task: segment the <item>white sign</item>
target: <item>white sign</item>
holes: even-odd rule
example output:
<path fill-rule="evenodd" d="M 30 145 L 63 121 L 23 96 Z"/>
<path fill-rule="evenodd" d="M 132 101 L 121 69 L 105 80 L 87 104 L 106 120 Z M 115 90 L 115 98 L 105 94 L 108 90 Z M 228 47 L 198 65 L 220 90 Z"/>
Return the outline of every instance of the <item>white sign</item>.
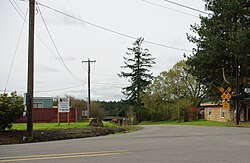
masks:
<path fill-rule="evenodd" d="M 66 112 L 70 112 L 70 108 L 69 104 L 70 102 L 69 98 L 59 98 L 58 101 L 58 111 L 61 113 Z"/>

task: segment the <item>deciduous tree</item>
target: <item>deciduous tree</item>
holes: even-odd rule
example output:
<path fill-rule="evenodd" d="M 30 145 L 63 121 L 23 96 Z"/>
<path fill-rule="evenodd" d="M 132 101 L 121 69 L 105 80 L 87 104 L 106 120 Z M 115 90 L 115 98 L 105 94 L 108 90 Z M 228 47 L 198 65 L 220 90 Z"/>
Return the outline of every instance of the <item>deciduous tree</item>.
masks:
<path fill-rule="evenodd" d="M 183 116 L 188 114 L 188 110 L 192 107 L 198 106 L 200 102 L 204 95 L 204 86 L 197 81 L 195 77 L 188 73 L 188 67 L 185 61 L 183 60 L 176 63 L 169 71 L 165 71 L 161 73 L 157 76 L 152 84 L 147 87 L 147 90 L 142 99 L 151 116 L 151 120 L 155 121 L 164 120 L 177 120 L 179 115 Z"/>

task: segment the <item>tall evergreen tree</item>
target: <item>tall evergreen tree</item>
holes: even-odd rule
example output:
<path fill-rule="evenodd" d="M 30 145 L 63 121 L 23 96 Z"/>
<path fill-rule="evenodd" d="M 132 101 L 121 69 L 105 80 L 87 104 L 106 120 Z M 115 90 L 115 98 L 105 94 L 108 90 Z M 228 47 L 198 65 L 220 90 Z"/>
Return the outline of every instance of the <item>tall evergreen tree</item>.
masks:
<path fill-rule="evenodd" d="M 128 104 L 133 106 L 136 116 L 136 121 L 140 123 L 140 112 L 142 108 L 143 105 L 140 98 L 140 94 L 144 92 L 147 86 L 150 84 L 153 77 L 152 73 L 150 73 L 150 68 L 152 68 L 152 65 L 155 64 L 154 59 L 156 58 L 152 58 L 150 53 L 148 49 L 143 49 L 142 46 L 143 38 L 139 38 L 133 43 L 133 47 L 131 48 L 126 48 L 129 50 L 126 53 L 128 57 L 124 57 L 124 62 L 125 66 L 121 66 L 124 70 L 128 70 L 127 71 L 123 71 L 119 74 L 117 74 L 121 77 L 128 78 L 129 83 L 130 81 L 130 86 L 125 87 L 123 88 L 123 92 L 126 96 L 126 100 L 125 100 Z"/>
<path fill-rule="evenodd" d="M 195 43 L 197 47 L 194 50 L 192 55 L 188 57 L 187 64 L 191 66 L 191 71 L 192 75 L 196 76 L 201 83 L 207 86 L 208 89 L 211 96 L 220 98 L 220 94 L 217 88 L 222 86 L 223 81 L 225 84 L 225 77 L 229 82 L 235 92 L 236 90 L 236 80 L 238 80 L 239 89 L 238 93 L 247 93 L 245 88 L 250 88 L 250 22 L 250 3 L 246 0 L 205 0 L 207 10 L 210 11 L 211 15 L 207 17 L 200 17 L 202 23 L 191 26 L 191 30 L 197 35 L 193 36 L 189 35 L 188 38 L 189 41 Z M 236 72 L 238 75 L 238 79 L 236 79 Z M 222 73 L 224 68 L 224 74 Z"/>
<path fill-rule="evenodd" d="M 236 117 L 236 123 L 239 124 L 241 108 L 242 109 L 246 110 L 246 106 L 250 104 L 250 100 L 246 100 L 250 93 L 249 89 L 250 87 L 250 20 L 250 4 L 249 0 L 205 0 L 207 9 L 213 13 L 208 17 L 201 17 L 201 24 L 199 25 L 192 26 L 192 30 L 200 37 L 192 36 L 188 36 L 189 40 L 197 45 L 197 47 L 194 51 L 192 56 L 190 56 L 187 63 L 192 67 L 191 73 L 210 89 L 209 94 L 220 99 L 218 87 L 223 86 L 223 83 L 228 83 L 225 85 L 233 87 L 233 91 L 236 93 L 236 97 L 245 96 L 245 100 L 239 102 L 238 99 L 235 103 Z"/>

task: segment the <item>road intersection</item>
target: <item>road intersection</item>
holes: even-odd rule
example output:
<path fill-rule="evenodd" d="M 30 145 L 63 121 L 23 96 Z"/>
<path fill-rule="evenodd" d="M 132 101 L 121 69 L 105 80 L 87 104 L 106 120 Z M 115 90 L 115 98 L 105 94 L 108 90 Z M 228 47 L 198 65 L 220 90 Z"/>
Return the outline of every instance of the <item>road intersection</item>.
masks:
<path fill-rule="evenodd" d="M 192 163 L 197 162 L 246 162 L 250 162 L 250 155 L 249 151 L 250 147 L 250 128 L 222 127 L 212 127 L 190 126 L 151 125 L 147 126 L 144 126 L 144 129 L 133 133 L 104 136 L 92 138 L 74 139 L 68 140 L 34 143 L 11 145 L 0 145 L 0 162 L 15 162 L 22 163 L 30 162 L 34 163 L 47 162 L 59 163 L 64 162 L 94 162 L 111 163 L 144 162 L 188 162 Z"/>

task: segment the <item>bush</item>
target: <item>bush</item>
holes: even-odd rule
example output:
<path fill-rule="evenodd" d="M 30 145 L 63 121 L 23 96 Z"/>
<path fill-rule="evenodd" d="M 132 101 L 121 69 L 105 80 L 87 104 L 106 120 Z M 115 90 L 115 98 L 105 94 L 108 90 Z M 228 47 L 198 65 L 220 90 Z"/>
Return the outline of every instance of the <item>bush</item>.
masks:
<path fill-rule="evenodd" d="M 100 120 L 103 119 L 104 115 L 104 111 L 101 107 L 100 103 L 93 101 L 92 103 L 91 101 L 90 116 L 90 117 L 95 118 L 99 118 Z"/>
<path fill-rule="evenodd" d="M 9 129 L 9 131 L 12 127 L 12 123 L 22 116 L 24 110 L 23 99 L 22 97 L 18 96 L 17 96 L 16 92 L 12 92 L 10 97 L 9 95 L 5 93 L 0 95 L 0 131 L 4 131 L 7 129 Z"/>
<path fill-rule="evenodd" d="M 197 120 L 198 118 L 199 113 L 199 109 L 195 107 L 191 108 L 189 110 L 189 117 L 191 121 Z"/>

